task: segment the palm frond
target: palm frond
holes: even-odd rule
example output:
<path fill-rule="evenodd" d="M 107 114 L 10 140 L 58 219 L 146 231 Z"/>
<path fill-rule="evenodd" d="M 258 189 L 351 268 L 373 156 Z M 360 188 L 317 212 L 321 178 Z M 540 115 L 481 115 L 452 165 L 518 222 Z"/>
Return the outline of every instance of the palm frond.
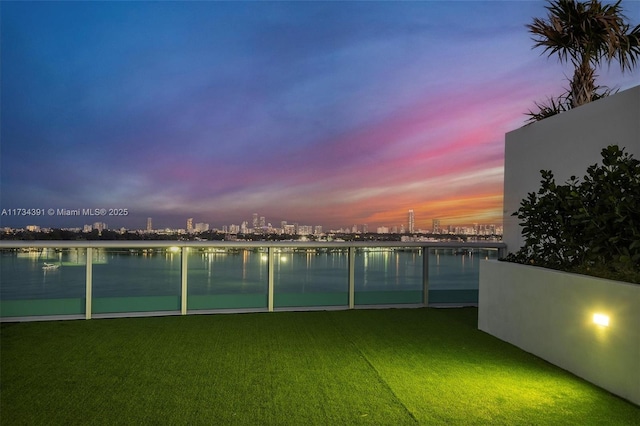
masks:
<path fill-rule="evenodd" d="M 535 110 L 529 110 L 525 115 L 529 116 L 526 122 L 527 125 L 567 111 L 575 107 L 572 91 L 568 90 L 565 90 L 564 94 L 557 97 L 549 97 L 543 102 L 534 102 Z M 617 92 L 617 89 L 606 87 L 608 86 L 596 86 L 588 97 L 588 101 L 592 102 L 606 97 Z"/>
<path fill-rule="evenodd" d="M 609 92 L 598 93 L 595 70 L 604 62 L 609 65 L 616 61 L 623 72 L 633 70 L 640 60 L 640 24 L 631 29 L 623 12 L 620 0 L 610 4 L 602 4 L 600 0 L 551 0 L 546 7 L 547 15 L 545 19 L 535 18 L 527 27 L 534 42 L 534 48 L 543 48 L 543 52 L 551 56 L 557 55 L 561 63 L 570 62 L 574 68 L 574 74 L 570 82 L 570 89 L 568 93 L 555 99 L 551 97 L 546 103 L 536 104 L 538 112 L 529 112 L 531 122 L 560 112 L 569 108 L 576 107 L 600 97 L 606 96 Z"/>
<path fill-rule="evenodd" d="M 528 114 L 527 125 L 561 113 L 571 109 L 570 99 L 567 93 L 556 98 L 550 97 L 544 102 L 539 103 L 534 101 L 537 111 L 529 110 Z"/>

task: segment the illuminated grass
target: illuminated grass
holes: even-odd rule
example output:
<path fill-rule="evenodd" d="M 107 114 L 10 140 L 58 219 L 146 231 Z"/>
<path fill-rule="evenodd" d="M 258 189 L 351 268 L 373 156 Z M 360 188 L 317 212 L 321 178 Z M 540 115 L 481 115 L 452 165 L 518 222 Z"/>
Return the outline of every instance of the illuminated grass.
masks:
<path fill-rule="evenodd" d="M 2 324 L 0 418 L 3 424 L 19 425 L 124 424 L 324 425 L 348 424 L 402 425 L 407 424 L 621 424 L 640 424 L 639 408 L 512 346 L 476 330 L 477 309 L 442 310 L 420 309 L 224 315 Z"/>

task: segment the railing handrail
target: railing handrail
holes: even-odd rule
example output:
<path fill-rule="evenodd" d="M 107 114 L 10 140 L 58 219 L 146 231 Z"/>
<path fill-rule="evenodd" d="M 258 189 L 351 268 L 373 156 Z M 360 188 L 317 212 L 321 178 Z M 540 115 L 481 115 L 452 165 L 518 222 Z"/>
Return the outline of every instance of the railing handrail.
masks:
<path fill-rule="evenodd" d="M 220 247 L 239 248 L 276 248 L 289 247 L 312 248 L 337 248 L 398 247 L 437 248 L 482 248 L 505 249 L 507 245 L 503 242 L 482 241 L 476 242 L 446 241 L 413 241 L 409 242 L 389 241 L 276 241 L 192 241 L 158 240 L 110 240 L 106 241 L 92 240 L 71 241 L 67 240 L 38 240 L 34 241 L 18 240 L 1 240 L 0 249 L 19 248 L 167 248 L 171 247 L 190 248 Z"/>

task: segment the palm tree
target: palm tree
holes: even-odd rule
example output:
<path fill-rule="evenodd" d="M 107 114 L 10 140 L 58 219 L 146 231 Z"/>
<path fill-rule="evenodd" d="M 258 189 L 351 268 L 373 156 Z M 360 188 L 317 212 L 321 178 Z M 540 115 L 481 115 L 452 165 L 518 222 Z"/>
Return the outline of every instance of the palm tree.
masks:
<path fill-rule="evenodd" d="M 570 81 L 570 87 L 565 96 L 558 99 L 565 99 L 567 109 L 579 106 L 609 94 L 609 89 L 602 93 L 597 93 L 599 88 L 595 82 L 595 68 L 604 61 L 608 64 L 618 62 L 622 71 L 632 70 L 636 65 L 640 56 L 640 24 L 631 30 L 622 11 L 620 0 L 613 4 L 604 5 L 598 0 L 580 2 L 575 0 L 552 0 L 546 8 L 549 12 L 547 20 L 535 18 L 532 24 L 527 26 L 535 43 L 534 47 L 543 47 L 545 52 L 549 52 L 549 56 L 557 54 L 561 62 L 571 62 L 575 68 L 573 77 Z"/>

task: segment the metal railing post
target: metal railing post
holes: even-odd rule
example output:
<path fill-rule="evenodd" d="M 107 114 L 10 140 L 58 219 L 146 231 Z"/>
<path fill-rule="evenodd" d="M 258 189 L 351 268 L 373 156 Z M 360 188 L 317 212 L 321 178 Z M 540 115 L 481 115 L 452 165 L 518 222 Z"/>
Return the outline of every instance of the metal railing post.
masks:
<path fill-rule="evenodd" d="M 187 287 L 188 265 L 188 253 L 189 249 L 185 246 L 186 247 L 182 247 L 181 254 L 181 315 L 187 315 Z"/>
<path fill-rule="evenodd" d="M 85 294 L 86 297 L 85 302 L 85 319 L 91 319 L 92 309 L 92 275 L 93 253 L 93 248 L 89 247 L 86 250 L 86 266 L 85 287 L 86 285 Z"/>
<path fill-rule="evenodd" d="M 273 313 L 274 307 L 274 251 L 274 247 L 268 247 L 268 311 Z"/>
<path fill-rule="evenodd" d="M 423 257 L 422 279 L 423 283 L 423 305 L 428 307 L 429 297 L 428 299 L 429 281 L 429 247 L 423 245 L 422 249 Z"/>
<path fill-rule="evenodd" d="M 349 271 L 348 282 L 348 297 L 349 309 L 354 309 L 355 303 L 355 247 L 351 246 L 353 247 L 349 247 L 348 267 Z"/>

